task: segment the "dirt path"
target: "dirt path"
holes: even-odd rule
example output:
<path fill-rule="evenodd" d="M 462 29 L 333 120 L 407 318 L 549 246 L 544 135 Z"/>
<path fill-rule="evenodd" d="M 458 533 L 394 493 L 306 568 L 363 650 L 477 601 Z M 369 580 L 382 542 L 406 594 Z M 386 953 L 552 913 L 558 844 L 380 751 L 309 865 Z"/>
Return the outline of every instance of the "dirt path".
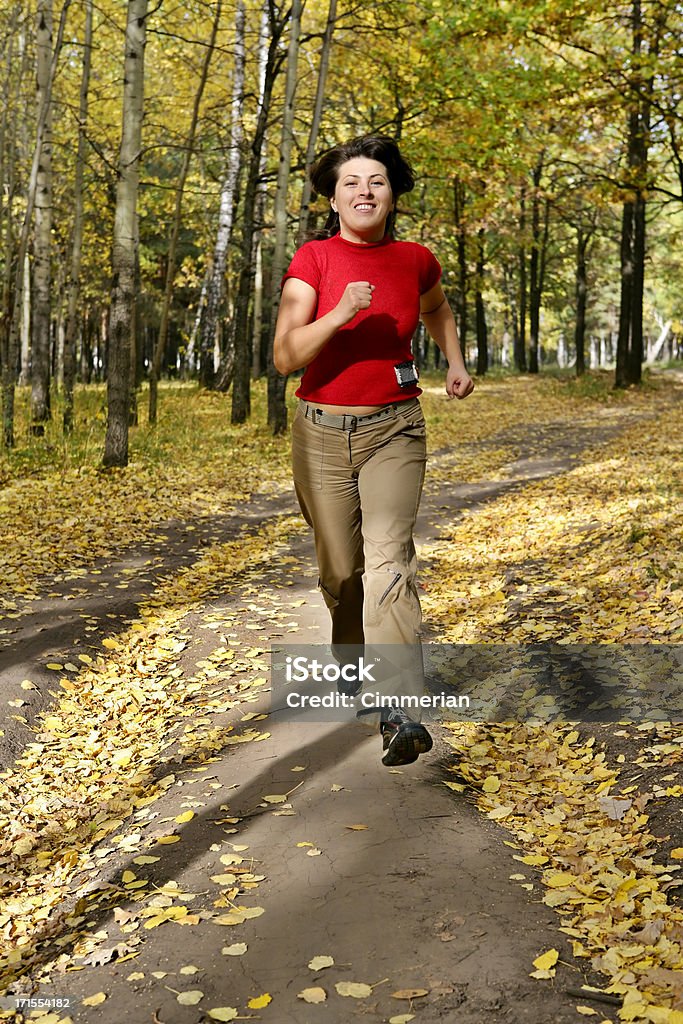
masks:
<path fill-rule="evenodd" d="M 415 765 L 389 771 L 380 765 L 380 738 L 362 725 L 293 724 L 270 720 L 266 742 L 228 746 L 202 770 L 177 760 L 159 768 L 175 771 L 175 782 L 142 823 L 136 848 L 110 847 L 91 886 L 106 892 L 129 870 L 161 891 L 161 902 L 185 905 L 198 920 L 184 928 L 170 921 L 148 930 L 139 916 L 143 901 L 106 901 L 88 916 L 88 928 L 100 937 L 86 963 L 66 924 L 45 946 L 46 961 L 58 949 L 73 956 L 72 969 L 41 985 L 34 996 L 70 998 L 72 1021 L 198 1023 L 215 1007 L 234 1007 L 240 1017 L 292 1024 L 416 1018 L 416 1022 L 457 1021 L 461 1024 L 565 1024 L 581 1020 L 566 989 L 578 987 L 584 979 L 537 887 L 527 891 L 509 877 L 520 872 L 506 833 L 481 817 L 467 799 L 446 789 L 445 744 L 438 734 L 434 751 Z M 49 690 L 35 663 L 50 655 L 64 662 L 83 639 L 82 623 L 91 624 L 95 637 L 127 620 L 155 577 L 193 558 L 201 544 L 178 529 L 162 561 L 157 549 L 139 552 L 80 587 L 72 599 L 57 590 L 15 626 L 15 646 L 0 656 L 4 687 L 13 688 L 23 673 L 43 683 L 32 704 L 33 715 L 50 701 Z M 269 645 L 268 629 L 243 611 L 266 594 L 275 609 L 296 608 L 299 627 L 291 641 L 315 643 L 327 638 L 327 614 L 316 592 L 309 535 L 293 540 L 288 566 L 273 568 L 189 615 L 182 629 L 194 638 L 182 662 L 187 671 L 217 648 L 216 634 L 203 629 L 207 614 L 243 622 L 239 639 Z M 418 528 L 417 543 L 429 543 L 465 508 L 491 500 L 504 490 L 569 468 L 578 452 L 601 439 L 592 424 L 550 429 L 534 456 L 509 465 L 499 481 L 457 484 L 457 454 L 442 453 L 440 468 L 451 475 L 451 484 L 427 487 Z M 561 964 L 554 982 L 529 979 L 533 959 L 552 946 L 560 950 Z M 163 825 L 189 808 L 196 810 L 175 845 L 157 844 Z M 260 700 L 215 718 L 217 722 L 246 718 L 244 730 L 269 709 L 267 693 Z M 121 598 L 109 598 L 113 579 L 137 563 L 146 572 L 133 574 Z M 247 510 L 255 521 L 287 508 L 290 500 L 275 499 Z M 216 923 L 216 914 L 230 915 L 230 905 L 256 911 L 241 922 Z M 338 994 L 336 983 L 362 983 L 372 990 L 360 998 Z M 5 738 L 7 756 L 18 749 L 27 726 L 20 722 Z M 311 987 L 325 990 L 325 1003 L 309 1005 L 297 995 Z M 604 440 L 635 419 L 626 414 L 605 424 Z M 234 534 L 239 520 L 213 529 L 203 542 Z M 335 964 L 317 971 L 306 966 L 316 956 L 331 956 Z M 203 992 L 197 1005 L 181 1005 L 178 992 Z M 16 995 L 32 992 L 29 979 L 0 1005 L 10 1008 Z M 107 997 L 99 1006 L 83 1006 L 82 1000 L 102 991 Z M 134 864 L 141 854 L 160 858 L 148 867 Z M 268 993 L 269 1005 L 249 1007 L 249 1001 Z M 392 995 L 412 989 L 424 993 L 409 999 Z M 224 911 L 215 909 L 222 892 Z"/>

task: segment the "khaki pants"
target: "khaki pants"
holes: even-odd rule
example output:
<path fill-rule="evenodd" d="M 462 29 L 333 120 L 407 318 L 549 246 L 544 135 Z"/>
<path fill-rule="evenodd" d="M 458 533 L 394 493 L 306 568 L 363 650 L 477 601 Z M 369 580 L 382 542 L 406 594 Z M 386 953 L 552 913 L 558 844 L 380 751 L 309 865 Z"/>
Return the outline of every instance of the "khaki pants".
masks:
<path fill-rule="evenodd" d="M 426 434 L 423 414 L 417 399 L 395 404 L 388 418 L 347 429 L 315 423 L 305 415 L 316 407 L 301 402 L 293 423 L 293 472 L 296 492 L 304 516 L 314 531 L 321 589 L 332 619 L 332 645 L 392 646 L 402 667 L 395 675 L 404 677 L 401 685 L 395 677 L 390 689 L 421 693 L 423 684 L 420 644 L 421 610 L 415 582 L 416 562 L 413 532 L 423 483 L 426 459 Z"/>

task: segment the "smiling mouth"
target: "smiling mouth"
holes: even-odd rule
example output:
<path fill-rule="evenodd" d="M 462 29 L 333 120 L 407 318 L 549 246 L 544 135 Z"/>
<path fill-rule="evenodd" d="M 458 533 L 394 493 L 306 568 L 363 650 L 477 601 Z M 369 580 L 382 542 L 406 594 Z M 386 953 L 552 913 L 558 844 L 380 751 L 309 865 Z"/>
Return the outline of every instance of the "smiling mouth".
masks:
<path fill-rule="evenodd" d="M 358 204 L 354 209 L 357 211 L 371 211 L 375 209 L 375 206 L 372 204 Z"/>

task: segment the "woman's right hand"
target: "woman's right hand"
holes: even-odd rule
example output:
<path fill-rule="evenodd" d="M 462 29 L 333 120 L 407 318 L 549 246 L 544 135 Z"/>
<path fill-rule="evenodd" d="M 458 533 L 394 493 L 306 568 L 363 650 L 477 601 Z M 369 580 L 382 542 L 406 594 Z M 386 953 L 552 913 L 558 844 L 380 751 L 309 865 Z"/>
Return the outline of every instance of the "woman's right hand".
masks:
<path fill-rule="evenodd" d="M 343 294 L 336 307 L 336 311 L 343 325 L 352 320 L 358 312 L 369 308 L 375 286 L 366 281 L 349 282 Z"/>

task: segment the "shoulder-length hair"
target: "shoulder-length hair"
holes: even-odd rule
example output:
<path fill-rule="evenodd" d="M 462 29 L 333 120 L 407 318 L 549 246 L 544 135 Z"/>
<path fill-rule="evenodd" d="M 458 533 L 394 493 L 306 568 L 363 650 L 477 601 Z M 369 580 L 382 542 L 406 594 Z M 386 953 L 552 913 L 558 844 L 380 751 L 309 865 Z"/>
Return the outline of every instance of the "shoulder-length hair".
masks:
<path fill-rule="evenodd" d="M 396 142 L 389 137 L 379 134 L 372 134 L 355 138 L 334 147 L 323 153 L 311 169 L 310 178 L 314 191 L 319 195 L 331 200 L 336 187 L 340 167 L 349 160 L 360 157 L 365 157 L 382 163 L 386 167 L 394 202 L 400 196 L 412 190 L 415 185 L 415 175 L 413 169 L 402 155 Z M 328 238 L 340 232 L 339 214 L 330 208 L 326 221 L 322 229 L 314 234 L 319 238 Z M 393 236 L 396 213 L 392 211 L 387 218 L 385 233 Z"/>

